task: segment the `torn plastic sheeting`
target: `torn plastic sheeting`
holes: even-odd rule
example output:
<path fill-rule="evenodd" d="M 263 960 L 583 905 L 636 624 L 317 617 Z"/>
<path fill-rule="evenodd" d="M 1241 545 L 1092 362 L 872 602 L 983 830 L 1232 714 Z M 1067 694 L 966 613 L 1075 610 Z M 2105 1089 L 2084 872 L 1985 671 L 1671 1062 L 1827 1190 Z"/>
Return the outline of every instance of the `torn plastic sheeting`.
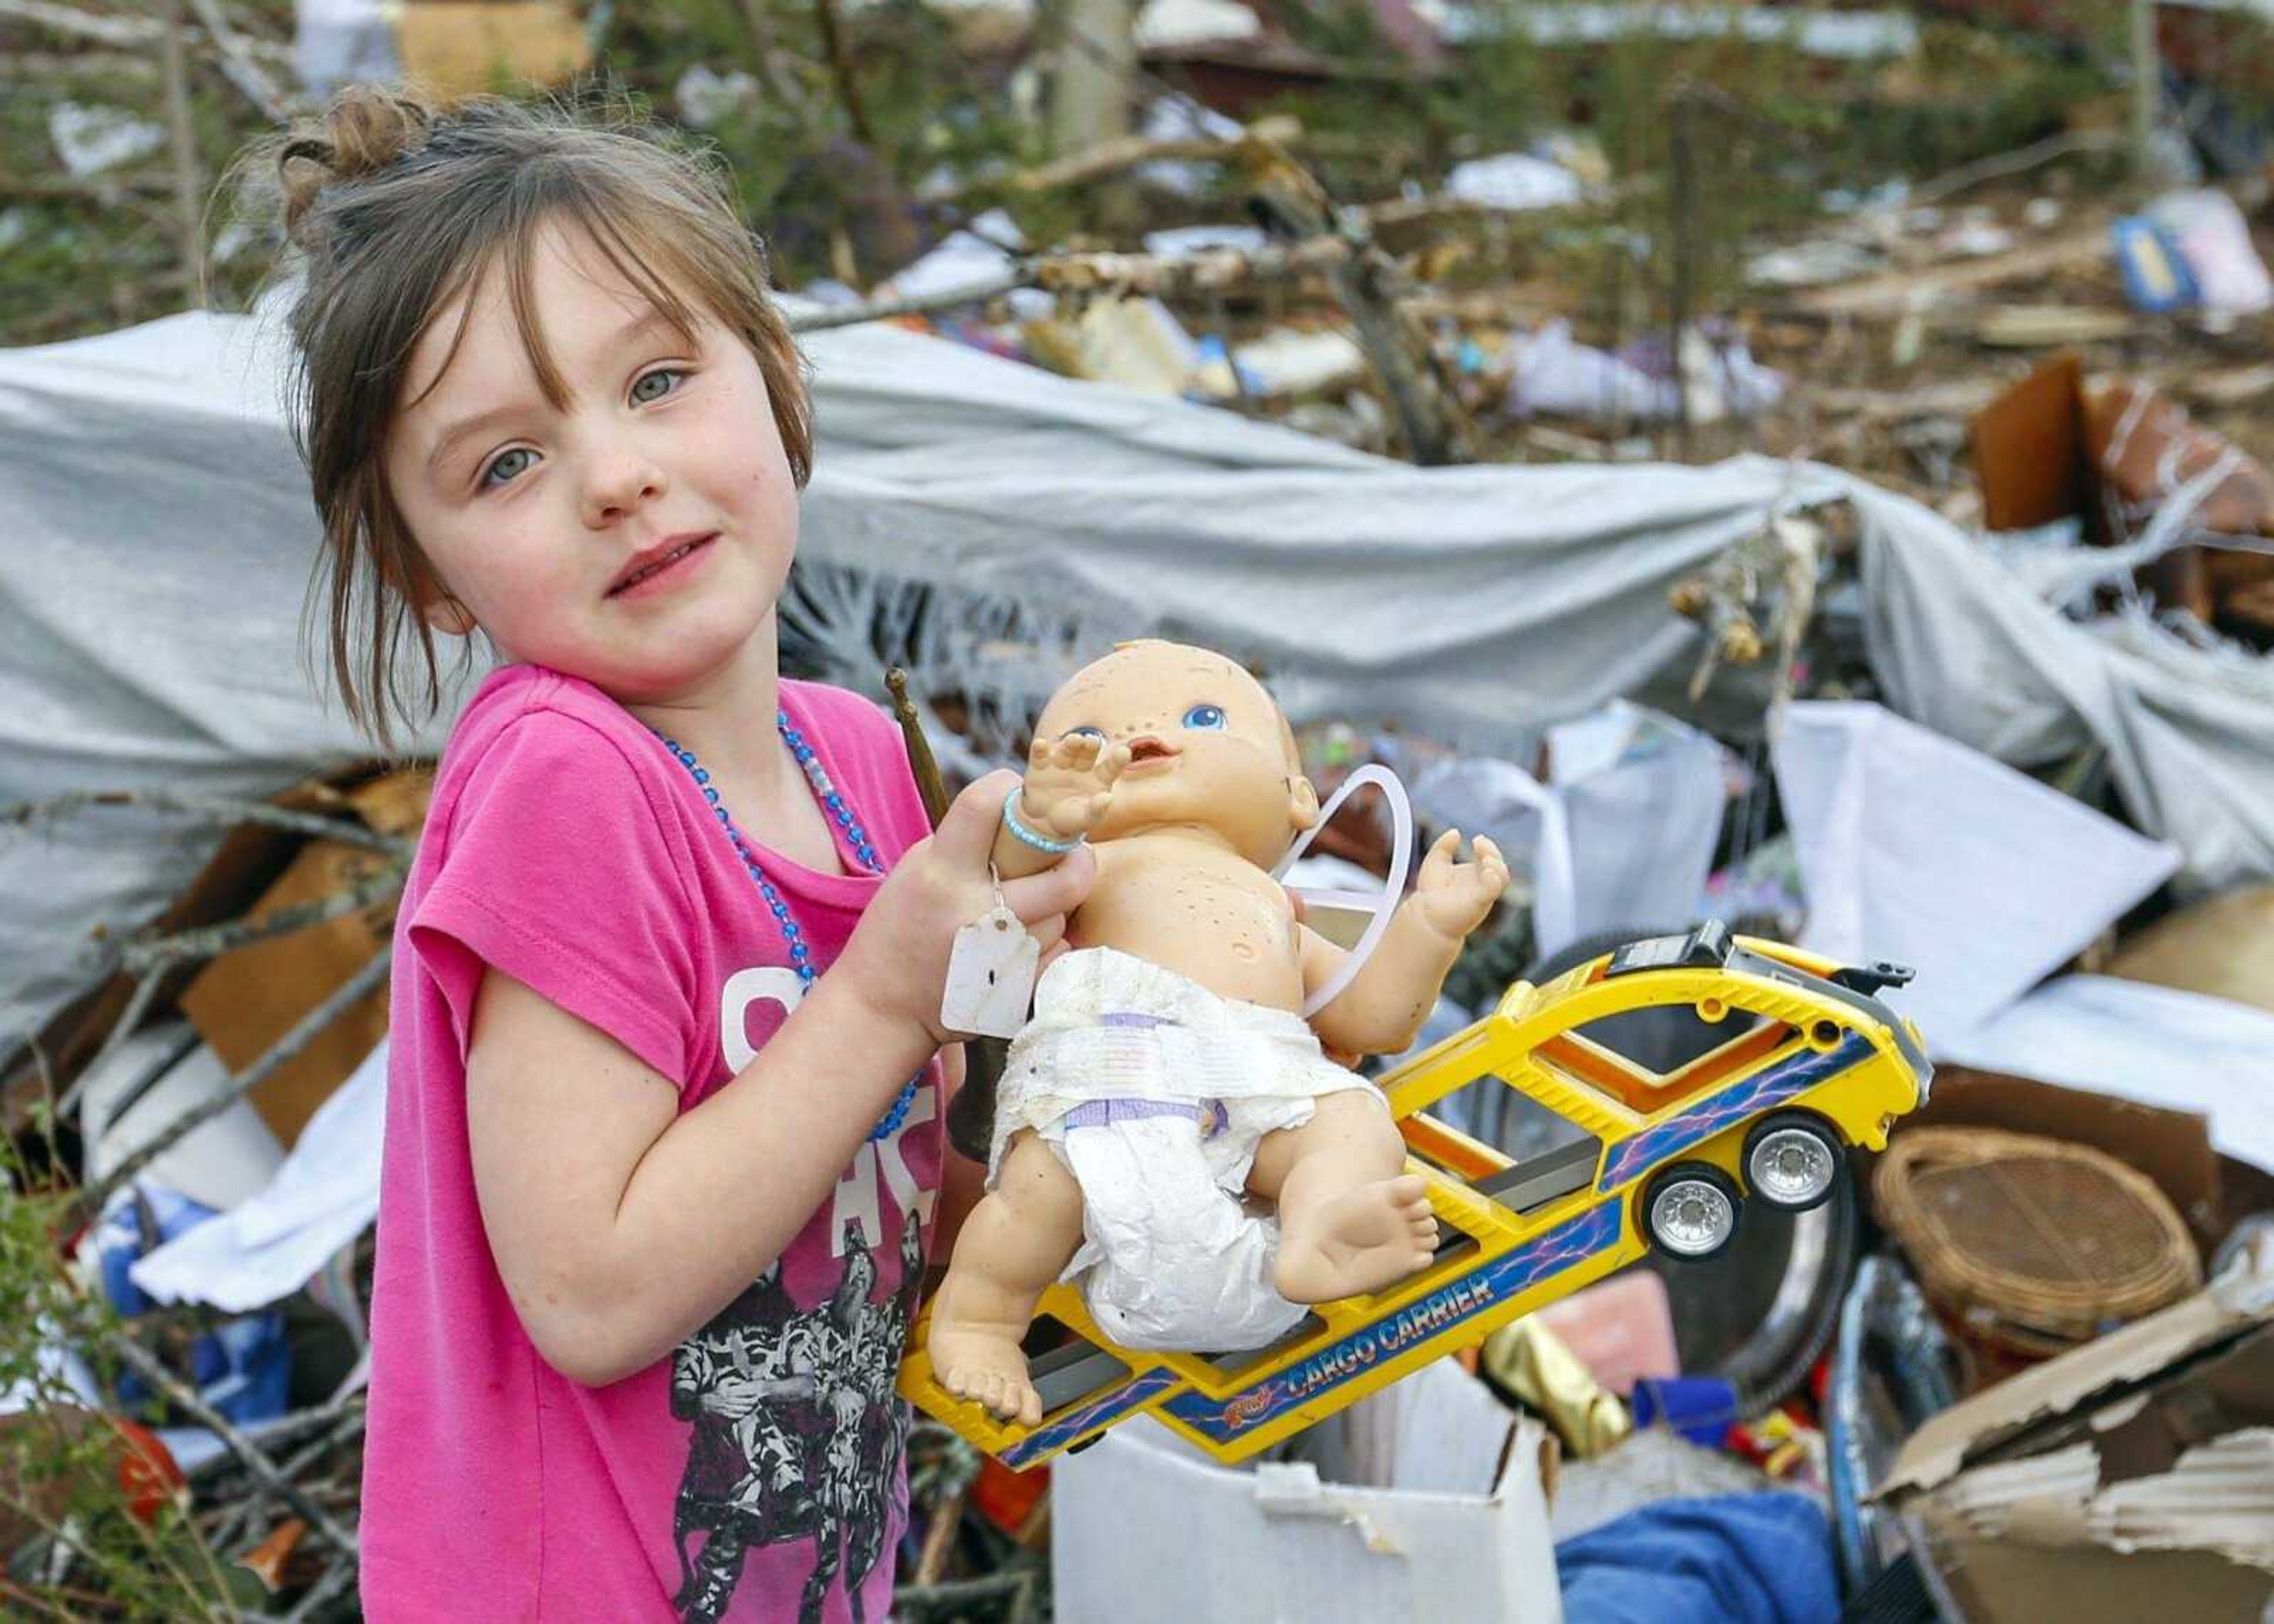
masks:
<path fill-rule="evenodd" d="M 1883 958 L 1914 966 L 1918 979 L 1896 998 L 1937 1054 L 2019 996 L 2162 883 L 2176 868 L 2179 853 L 1984 756 L 1867 703 L 1803 703 L 1788 705 L 1773 729 L 1776 782 L 1797 847 L 1810 911 L 1803 945 L 1852 963 Z"/>
<path fill-rule="evenodd" d="M 2183 879 L 2190 891 L 2213 890 L 2274 873 L 2274 673 L 2265 663 L 2190 645 L 2131 616 L 2081 625 L 2059 614 L 1962 532 L 1916 502 L 1846 475 L 1834 474 L 1862 518 L 1864 633 L 1871 665 L 1895 711 L 2001 761 L 2029 767 L 2053 763 L 2097 741 L 2130 819 L 2184 853 Z"/>
<path fill-rule="evenodd" d="M 1543 786 L 1514 763 L 1490 757 L 1454 758 L 1432 767 L 1412 788 L 1416 804 L 1441 823 L 1490 836 L 1532 881 L 1534 944 L 1545 954 L 1605 929 L 1686 926 L 1697 914 L 1720 832 L 1725 796 L 1721 748 L 1709 737 L 1654 711 L 1621 701 L 1580 719 L 1548 730 L 1552 785 Z"/>
<path fill-rule="evenodd" d="M 1584 713 L 1695 658 L 1698 632 L 1667 608 L 1666 590 L 1781 508 L 1849 500 L 1862 523 L 1864 631 L 1873 670 L 1897 710 L 2001 759 L 2033 766 L 2102 742 L 2130 816 L 2185 850 L 2189 883 L 2217 886 L 2274 871 L 2274 683 L 2231 659 L 2118 623 L 2089 628 L 2062 619 L 1939 515 L 1829 467 L 1743 456 L 1711 467 L 1546 465 L 1418 469 L 1214 409 L 1061 378 L 885 323 L 809 335 L 821 447 L 801 513 L 801 562 L 1042 617 L 1074 614 L 1116 636 L 1171 633 L 1265 663 L 1291 718 L 1402 726 L 1472 751 L 1519 754 L 1547 724 Z M 17 528 L 0 563 L 0 805 L 96 786 L 262 798 L 360 748 L 352 728 L 311 690 L 298 663 L 300 611 L 313 522 L 280 407 L 282 326 L 273 306 L 252 319 L 192 312 L 120 333 L 0 355 L 0 495 Z M 5 1050 L 103 972 L 84 957 L 90 921 L 124 930 L 162 912 L 212 852 L 215 832 L 130 809 L 41 827 L 0 849 L 0 1049 Z M 995 650 L 924 643 L 927 682 L 999 684 Z M 443 716 L 403 748 L 434 751 L 462 689 L 451 687 Z M 875 680 L 866 641 L 852 683 Z"/>
<path fill-rule="evenodd" d="M 382 1041 L 319 1109 L 268 1185 L 230 1212 L 183 1234 L 141 1258 L 128 1271 L 132 1282 L 160 1302 L 195 1301 L 236 1313 L 262 1307 L 301 1289 L 336 1252 L 367 1229 L 377 1214 L 388 1045 Z"/>

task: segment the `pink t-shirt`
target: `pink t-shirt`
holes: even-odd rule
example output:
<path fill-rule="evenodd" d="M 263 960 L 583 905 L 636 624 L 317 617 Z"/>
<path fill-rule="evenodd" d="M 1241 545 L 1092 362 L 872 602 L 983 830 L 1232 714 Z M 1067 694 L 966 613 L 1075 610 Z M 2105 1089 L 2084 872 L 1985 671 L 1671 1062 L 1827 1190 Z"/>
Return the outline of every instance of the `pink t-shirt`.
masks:
<path fill-rule="evenodd" d="M 779 1261 L 666 1360 L 601 1389 L 561 1376 L 537 1352 L 511 1305 L 487 1245 L 471 1174 L 465 1105 L 466 1034 L 484 966 L 494 966 L 606 1033 L 679 1086 L 684 1110 L 732 1078 L 780 1026 L 801 993 L 782 932 L 691 776 L 644 726 L 588 684 L 548 670 L 515 665 L 492 675 L 466 707 L 448 745 L 395 931 L 390 1073 L 372 1328 L 373 1353 L 361 1535 L 363 1603 L 373 1620 L 885 1619 L 906 1511 L 906 1409 L 892 1390 L 919 1282 L 944 1151 L 936 1061 L 899 1126 L 862 1147 Z M 780 703 L 886 865 L 930 830 L 895 726 L 867 701 L 825 687 L 784 681 Z M 845 875 L 821 876 L 770 853 L 762 830 L 739 824 L 823 970 L 834 959 L 877 886 L 837 829 Z"/>

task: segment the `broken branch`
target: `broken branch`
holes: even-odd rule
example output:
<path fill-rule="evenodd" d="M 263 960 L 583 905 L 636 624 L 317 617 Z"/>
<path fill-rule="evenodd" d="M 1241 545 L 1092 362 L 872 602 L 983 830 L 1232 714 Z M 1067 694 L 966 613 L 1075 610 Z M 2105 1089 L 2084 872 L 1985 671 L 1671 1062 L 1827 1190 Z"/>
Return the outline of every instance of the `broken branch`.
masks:
<path fill-rule="evenodd" d="M 216 1434 L 257 1481 L 287 1502 L 343 1554 L 353 1557 L 358 1549 L 355 1533 L 343 1526 L 279 1470 L 274 1462 L 200 1395 L 179 1380 L 155 1357 L 124 1334 L 113 1332 L 106 1339 L 106 1345 L 172 1403 Z"/>
<path fill-rule="evenodd" d="M 415 849 L 415 842 L 376 832 L 363 824 L 285 808 L 267 803 L 154 790 L 73 791 L 43 802 L 22 802 L 0 808 L 0 824 L 16 823 L 29 831 L 42 823 L 57 821 L 91 808 L 140 807 L 222 823 L 253 823 L 320 838 L 336 840 L 403 858 Z"/>
<path fill-rule="evenodd" d="M 81 1192 L 78 1200 L 86 1211 L 100 1211 L 109 1194 L 132 1178 L 159 1155 L 198 1127 L 230 1109 L 236 1101 L 297 1055 L 334 1021 L 385 981 L 391 963 L 392 949 L 388 946 L 306 1015 L 245 1071 L 227 1082 L 215 1094 L 188 1110 L 152 1139 L 124 1158 L 109 1176 Z"/>

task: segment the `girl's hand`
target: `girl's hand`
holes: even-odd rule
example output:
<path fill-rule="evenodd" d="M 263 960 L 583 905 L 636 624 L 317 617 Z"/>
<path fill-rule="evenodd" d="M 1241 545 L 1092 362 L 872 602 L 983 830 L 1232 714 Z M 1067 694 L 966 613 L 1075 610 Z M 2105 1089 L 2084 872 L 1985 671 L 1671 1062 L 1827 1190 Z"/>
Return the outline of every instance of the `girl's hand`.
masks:
<path fill-rule="evenodd" d="M 850 978 L 865 1001 L 882 1016 L 920 1026 L 937 1046 L 959 1038 L 938 1023 L 948 957 L 955 930 L 989 912 L 996 898 L 988 868 L 1005 801 L 1020 779 L 1010 771 L 998 771 L 976 781 L 954 800 L 935 834 L 909 850 L 883 884 L 830 974 Z M 1095 857 L 1083 846 L 1041 873 L 1002 881 L 1002 897 L 1047 952 L 1062 939 L 1067 915 L 1084 899 L 1096 876 Z"/>

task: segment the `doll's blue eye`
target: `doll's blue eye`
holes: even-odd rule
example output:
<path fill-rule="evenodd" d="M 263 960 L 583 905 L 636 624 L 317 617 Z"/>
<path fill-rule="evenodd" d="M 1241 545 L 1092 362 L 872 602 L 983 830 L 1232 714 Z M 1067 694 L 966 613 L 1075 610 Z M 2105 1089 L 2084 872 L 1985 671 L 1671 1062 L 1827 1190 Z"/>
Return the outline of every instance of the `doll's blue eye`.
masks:
<path fill-rule="evenodd" d="M 1211 703 L 1201 703 L 1192 707 L 1182 718 L 1184 726 L 1190 728 L 1222 730 L 1228 726 L 1228 718 L 1221 707 Z"/>
<path fill-rule="evenodd" d="M 1064 736 L 1068 738 L 1084 735 L 1098 738 L 1103 742 L 1106 738 L 1106 734 L 1099 728 L 1086 726 L 1068 729 Z"/>

